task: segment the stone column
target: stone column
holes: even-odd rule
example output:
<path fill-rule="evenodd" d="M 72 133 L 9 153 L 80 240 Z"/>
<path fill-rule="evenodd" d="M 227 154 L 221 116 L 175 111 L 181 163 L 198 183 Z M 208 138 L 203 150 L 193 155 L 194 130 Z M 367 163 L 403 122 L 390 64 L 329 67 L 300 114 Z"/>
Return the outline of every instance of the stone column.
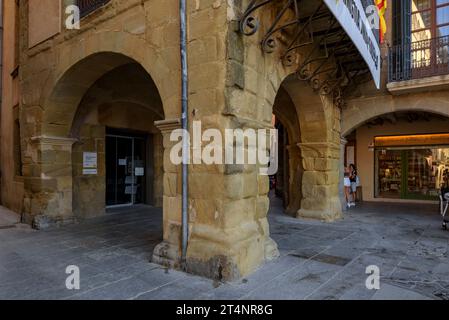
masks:
<path fill-rule="evenodd" d="M 303 197 L 300 209 L 297 214 L 297 218 L 317 219 L 327 221 L 334 221 L 342 216 L 341 204 L 339 192 L 340 145 L 330 142 L 319 142 L 315 143 L 299 143 L 301 149 L 304 171 L 302 182 L 302 187 Z"/>
<path fill-rule="evenodd" d="M 301 208 L 302 192 L 302 182 L 303 170 L 301 162 L 301 156 L 300 149 L 296 144 L 287 146 L 288 155 L 289 159 L 289 182 L 288 180 L 289 188 L 289 201 L 287 209 L 287 213 L 296 216 L 297 211 Z"/>
<path fill-rule="evenodd" d="M 24 164 L 24 184 L 25 188 L 24 207 L 24 218 L 27 223 L 32 223 L 35 228 L 39 229 L 46 228 L 51 226 L 73 222 L 72 191 L 72 147 L 76 140 L 70 138 L 46 136 L 31 137 L 31 142 L 29 146 L 28 154 L 31 158 L 32 164 Z"/>
<path fill-rule="evenodd" d="M 181 250 L 182 224 L 182 179 L 181 172 L 182 166 L 177 166 L 172 163 L 170 159 L 171 148 L 177 143 L 170 141 L 170 136 L 173 131 L 177 129 L 181 129 L 181 119 L 168 119 L 155 122 L 155 126 L 161 131 L 163 138 L 163 161 L 164 165 L 163 182 L 163 242 L 156 246 L 153 253 L 152 262 L 169 267 L 177 268 L 180 266 Z"/>
<path fill-rule="evenodd" d="M 189 166 L 189 177 L 190 231 L 187 255 L 187 271 L 196 274 L 219 280 L 235 280 L 247 275 L 257 269 L 261 264 L 278 256 L 277 246 L 270 237 L 267 215 L 269 207 L 269 200 L 267 196 L 269 189 L 269 183 L 268 176 L 261 175 L 257 164 L 219 164 L 207 165 L 203 163 Z M 266 129 L 265 124 L 257 123 L 241 123 L 245 120 L 227 116 L 216 115 L 201 118 L 204 130 L 210 128 L 216 128 L 221 132 L 228 128 L 256 128 Z M 247 143 L 242 146 L 248 152 Z"/>

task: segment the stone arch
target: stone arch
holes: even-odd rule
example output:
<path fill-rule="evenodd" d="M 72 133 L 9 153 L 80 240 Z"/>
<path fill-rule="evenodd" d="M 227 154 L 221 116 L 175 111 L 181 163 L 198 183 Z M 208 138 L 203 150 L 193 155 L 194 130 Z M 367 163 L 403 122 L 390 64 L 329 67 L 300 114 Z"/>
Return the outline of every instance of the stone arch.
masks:
<path fill-rule="evenodd" d="M 418 96 L 413 95 L 409 95 L 397 97 L 387 95 L 368 98 L 348 100 L 347 106 L 342 113 L 342 137 L 346 136 L 365 123 L 379 116 L 389 113 L 407 111 L 419 111 L 431 113 L 449 117 L 449 102 L 445 96 L 445 92 L 432 92 L 430 93 L 423 93 Z"/>
<path fill-rule="evenodd" d="M 73 214 L 78 218 L 88 218 L 103 215 L 106 207 L 122 203 L 117 203 L 117 196 L 111 196 L 110 190 L 115 190 L 116 186 L 111 183 L 111 167 L 115 162 L 111 157 L 111 153 L 106 150 L 116 138 L 110 135 L 127 136 L 140 139 L 133 139 L 132 145 L 138 143 L 140 152 L 134 155 L 142 161 L 145 173 L 144 178 L 137 178 L 138 191 L 137 196 L 131 197 L 131 201 L 162 208 L 163 189 L 163 164 L 161 158 L 163 151 L 162 136 L 153 123 L 164 120 L 164 115 L 161 98 L 151 77 L 138 63 L 129 63 L 115 68 L 98 79 L 85 93 L 77 109 L 70 134 L 70 138 L 77 139 L 72 148 L 73 208 Z M 96 175 L 87 175 L 83 173 L 83 166 L 82 157 L 85 152 L 95 152 L 98 156 L 98 169 Z M 144 146 L 140 143 L 144 140 Z M 122 194 L 119 198 L 124 199 Z"/>
<path fill-rule="evenodd" d="M 42 135 L 66 137 L 70 135 L 72 123 L 78 110 L 77 109 L 88 89 L 103 75 L 123 65 L 139 62 L 127 56 L 111 52 L 101 52 L 90 55 L 71 66 L 56 82 L 50 85 L 53 89 L 48 97 L 43 102 L 43 116 L 41 132 Z M 164 98 L 163 91 L 159 90 L 160 87 L 146 67 L 144 68 L 153 80 L 163 103 L 164 114 L 168 117 L 173 116 L 174 118 L 179 111 L 171 110 L 165 106 L 170 105 L 169 98 Z M 174 94 L 171 91 L 170 95 Z"/>
<path fill-rule="evenodd" d="M 165 119 L 162 100 L 158 90 L 152 78 L 140 64 L 132 62 L 117 67 L 112 70 L 99 79 L 86 91 L 76 111 L 70 132 L 70 137 L 76 138 L 79 134 L 80 127 L 90 112 L 97 106 L 108 104 L 117 104 L 122 103 L 126 105 L 133 105 L 145 108 L 155 114 L 155 121 Z M 120 80 L 120 88 L 117 88 L 118 82 Z M 95 85 L 101 81 L 101 86 Z"/>
<path fill-rule="evenodd" d="M 310 134 L 301 135 L 298 147 L 302 154 L 300 161 L 305 171 L 302 180 L 303 196 L 300 209 L 295 216 L 331 221 L 341 217 L 341 206 L 338 189 L 340 148 L 339 115 L 331 96 L 321 96 L 313 91 L 309 83 L 297 81 L 294 76 L 297 66 L 285 66 L 277 51 L 270 54 L 262 52 L 260 45 L 262 32 L 246 37 L 232 29 L 227 34 L 227 49 L 225 77 L 223 84 L 224 99 L 223 108 L 219 116 L 208 117 L 208 121 L 216 127 L 226 129 L 272 129 L 273 106 L 277 95 L 283 85 L 289 92 L 296 106 L 301 134 L 309 130 Z M 278 256 L 277 245 L 270 236 L 270 228 L 267 216 L 269 208 L 269 178 L 261 174 L 257 166 L 227 166 L 219 169 L 220 177 L 228 187 L 219 191 L 210 186 L 211 176 L 210 169 L 205 173 L 198 169 L 189 176 L 189 182 L 191 186 L 192 206 L 197 222 L 192 228 L 188 254 L 192 259 L 188 267 L 191 272 L 215 276 L 218 268 L 219 278 L 229 279 L 236 278 L 251 272 L 264 261 L 270 260 Z M 220 202 L 201 199 L 205 196 L 198 189 L 208 185 L 208 197 L 216 197 Z M 266 14 L 263 19 L 274 19 L 274 15 Z M 205 252 L 206 238 L 208 248 L 214 248 Z"/>
<path fill-rule="evenodd" d="M 300 149 L 298 145 L 301 141 L 301 134 L 299 126 L 299 122 L 296 108 L 290 96 L 283 86 L 281 86 L 276 97 L 273 109 L 273 113 L 285 129 L 288 137 L 288 144 L 284 146 L 285 150 L 281 150 L 278 152 L 283 152 L 284 157 L 283 172 L 277 174 L 282 174 L 283 178 L 284 198 L 285 203 L 284 204 L 287 214 L 295 216 L 300 208 L 302 197 L 302 187 L 301 185 L 303 172 Z"/>
<path fill-rule="evenodd" d="M 141 65 L 151 76 L 157 88 L 163 102 L 166 119 L 179 118 L 178 98 L 180 94 L 180 85 L 173 85 L 173 80 L 179 73 L 178 47 L 174 46 L 161 51 L 150 45 L 143 37 L 122 31 L 103 30 L 99 32 L 90 32 L 85 34 L 82 45 L 76 41 L 68 41 L 58 49 L 55 55 L 56 63 L 40 95 L 40 104 L 43 108 L 43 117 L 41 134 L 50 135 L 69 132 L 68 125 L 69 120 L 74 117 L 74 110 L 81 100 L 84 92 L 102 75 L 119 66 L 128 63 L 135 62 Z M 50 115 L 61 113 L 67 114 L 63 122 L 56 131 L 51 124 L 53 119 Z M 72 94 L 63 94 L 69 85 Z"/>
<path fill-rule="evenodd" d="M 332 95 L 322 95 L 318 93 L 307 83 L 290 76 L 282 84 L 292 99 L 297 111 L 300 133 L 300 140 L 298 144 L 304 172 L 301 177 L 301 186 L 302 198 L 300 208 L 296 214 L 298 218 L 308 218 L 332 221 L 341 217 L 341 202 L 339 196 L 339 180 L 340 142 L 340 110 L 335 106 Z"/>
<path fill-rule="evenodd" d="M 280 119 L 283 124 L 286 128 L 288 132 L 289 137 L 292 142 L 300 142 L 300 131 L 298 117 L 296 108 L 290 96 L 283 86 L 281 86 L 275 99 L 273 107 L 273 114 Z"/>
<path fill-rule="evenodd" d="M 290 96 L 296 108 L 298 117 L 300 136 L 297 147 L 300 153 L 299 160 L 304 171 L 301 184 L 302 197 L 299 209 L 295 214 L 297 218 L 307 218 L 331 221 L 341 218 L 342 208 L 339 193 L 339 165 L 341 145 L 340 132 L 340 111 L 334 104 L 333 95 L 321 95 L 313 89 L 311 83 L 299 80 L 295 77 L 298 65 L 294 64 L 290 66 L 284 64 L 277 49 L 270 53 L 263 53 L 260 46 L 263 35 L 262 31 L 248 37 L 242 36 L 234 36 L 235 32 L 230 32 L 227 82 L 226 93 L 227 102 L 225 111 L 226 115 L 232 116 L 231 125 L 241 128 L 271 128 L 273 108 L 278 91 L 285 89 Z M 267 218 L 269 203 L 266 188 L 259 188 L 259 192 L 255 197 L 257 209 L 257 215 L 256 224 L 263 227 L 261 234 L 265 239 L 265 245 L 264 252 L 267 261 L 277 254 L 276 245 L 269 235 L 269 224 Z M 257 178 L 259 186 L 268 184 L 267 178 L 259 175 Z M 267 12 L 261 19 L 271 20 L 275 18 L 274 12 Z M 254 252 L 260 252 L 258 247 Z M 261 23 L 261 30 L 265 24 Z"/>
<path fill-rule="evenodd" d="M 29 157 L 25 166 L 25 179 L 24 214 L 27 221 L 35 223 L 38 228 L 41 221 L 59 221 L 70 222 L 73 218 L 73 202 L 71 158 L 72 147 L 76 140 L 72 136 L 72 128 L 81 102 L 86 93 L 96 81 L 109 72 L 121 66 L 132 64 L 139 65 L 149 76 L 153 82 L 162 104 L 161 119 L 174 127 L 178 126 L 180 111 L 178 105 L 180 86 L 173 85 L 179 77 L 179 56 L 172 53 L 180 51 L 174 46 L 159 52 L 149 45 L 143 37 L 128 33 L 108 30 L 99 32 L 88 32 L 83 35 L 82 43 L 70 40 L 54 49 L 53 56 L 55 63 L 46 71 L 47 76 L 39 91 L 24 102 L 25 106 L 39 106 L 36 110 L 36 129 L 32 132 L 25 152 Z M 130 101 L 140 105 L 142 101 Z"/>

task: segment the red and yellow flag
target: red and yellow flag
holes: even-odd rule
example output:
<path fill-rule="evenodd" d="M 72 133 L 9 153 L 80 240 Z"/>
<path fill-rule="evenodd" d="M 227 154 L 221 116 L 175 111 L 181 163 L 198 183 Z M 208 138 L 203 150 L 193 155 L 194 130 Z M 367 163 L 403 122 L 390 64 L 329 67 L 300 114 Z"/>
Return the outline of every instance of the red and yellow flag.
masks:
<path fill-rule="evenodd" d="M 380 42 L 383 43 L 384 41 L 384 37 L 387 31 L 387 27 L 385 17 L 385 13 L 387 6 L 387 0 L 375 0 L 376 5 L 378 9 L 380 20 L 380 28 L 379 26 L 380 32 Z"/>

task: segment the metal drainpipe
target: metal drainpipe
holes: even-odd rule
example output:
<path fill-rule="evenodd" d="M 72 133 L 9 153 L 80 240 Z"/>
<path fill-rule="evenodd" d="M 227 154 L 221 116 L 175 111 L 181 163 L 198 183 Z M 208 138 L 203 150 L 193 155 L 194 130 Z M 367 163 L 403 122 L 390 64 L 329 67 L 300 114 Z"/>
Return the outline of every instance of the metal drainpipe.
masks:
<path fill-rule="evenodd" d="M 183 136 L 183 153 L 182 176 L 182 247 L 181 266 L 185 271 L 186 267 L 186 262 L 189 231 L 188 220 L 188 169 L 189 151 L 188 131 L 189 127 L 188 122 L 188 79 L 187 44 L 187 21 L 186 0 L 180 0 L 180 40 L 181 62 L 181 68 L 182 106 L 182 128 L 184 133 Z"/>

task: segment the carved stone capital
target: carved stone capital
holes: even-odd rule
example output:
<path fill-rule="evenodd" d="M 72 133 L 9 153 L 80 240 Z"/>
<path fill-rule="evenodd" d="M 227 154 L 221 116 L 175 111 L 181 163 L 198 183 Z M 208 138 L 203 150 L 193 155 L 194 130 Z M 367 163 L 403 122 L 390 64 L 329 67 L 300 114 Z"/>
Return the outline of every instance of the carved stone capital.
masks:
<path fill-rule="evenodd" d="M 181 119 L 175 118 L 177 119 L 167 119 L 159 121 L 155 121 L 154 123 L 156 127 L 160 130 L 162 134 L 170 133 L 174 130 L 179 129 L 181 129 Z"/>

